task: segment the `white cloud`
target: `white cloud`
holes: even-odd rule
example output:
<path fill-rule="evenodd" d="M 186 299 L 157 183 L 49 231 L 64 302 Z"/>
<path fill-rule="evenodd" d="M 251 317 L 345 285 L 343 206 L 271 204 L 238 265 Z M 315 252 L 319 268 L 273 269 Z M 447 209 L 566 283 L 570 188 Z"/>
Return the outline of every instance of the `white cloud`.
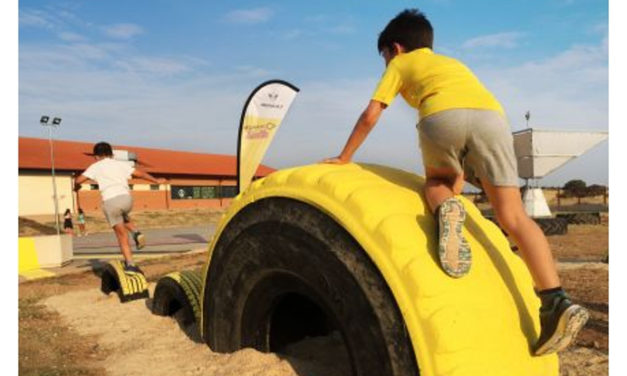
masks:
<path fill-rule="evenodd" d="M 466 41 L 462 44 L 462 47 L 467 49 L 476 48 L 513 48 L 517 46 L 520 38 L 524 36 L 524 33 L 518 32 L 504 32 L 500 33 L 485 35 L 473 38 Z"/>
<path fill-rule="evenodd" d="M 144 30 L 139 26 L 135 24 L 125 23 L 121 24 L 117 24 L 104 27 L 103 28 L 104 33 L 110 37 L 118 39 L 129 39 L 144 32 Z"/>
<path fill-rule="evenodd" d="M 252 9 L 244 9 L 234 10 L 225 14 L 224 19 L 228 22 L 235 23 L 252 24 L 263 23 L 268 21 L 272 17 L 274 13 L 271 9 L 267 8 L 256 8 Z"/>
<path fill-rule="evenodd" d="M 128 59 L 117 61 L 113 64 L 117 67 L 123 68 L 124 70 L 139 73 L 144 73 L 162 75 L 171 75 L 178 74 L 190 71 L 191 67 L 183 61 L 165 58 L 143 57 L 133 57 Z"/>
<path fill-rule="evenodd" d="M 81 42 L 86 40 L 86 38 L 82 35 L 70 32 L 61 32 L 57 35 L 61 40 L 69 42 Z"/>
<path fill-rule="evenodd" d="M 48 14 L 42 11 L 25 9 L 19 11 L 19 25 L 22 26 L 29 27 L 52 28 L 53 24 L 49 19 Z"/>

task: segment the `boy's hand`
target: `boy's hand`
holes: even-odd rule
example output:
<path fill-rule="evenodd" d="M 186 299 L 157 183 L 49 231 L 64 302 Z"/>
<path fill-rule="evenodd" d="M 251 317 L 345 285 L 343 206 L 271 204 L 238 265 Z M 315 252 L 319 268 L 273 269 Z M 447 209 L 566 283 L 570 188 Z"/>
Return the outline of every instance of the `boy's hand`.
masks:
<path fill-rule="evenodd" d="M 336 156 L 338 157 L 329 158 L 322 160 L 321 163 L 336 164 L 346 164 L 350 162 L 350 159 L 345 159 L 340 156 Z"/>

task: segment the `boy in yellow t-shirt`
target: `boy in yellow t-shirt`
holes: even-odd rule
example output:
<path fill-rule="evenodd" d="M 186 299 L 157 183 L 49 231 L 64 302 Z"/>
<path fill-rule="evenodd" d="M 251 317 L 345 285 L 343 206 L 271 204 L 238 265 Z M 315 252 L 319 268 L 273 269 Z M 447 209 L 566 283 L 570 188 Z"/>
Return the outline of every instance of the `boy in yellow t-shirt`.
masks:
<path fill-rule="evenodd" d="M 448 275 L 458 278 L 468 273 L 471 265 L 471 254 L 469 245 L 463 236 L 462 229 L 466 214 L 462 202 L 454 196 L 460 195 L 465 180 L 484 189 L 493 208 L 499 224 L 515 242 L 532 276 L 542 304 L 540 311 L 541 336 L 533 347 L 534 354 L 539 355 L 560 351 L 570 344 L 589 317 L 587 310 L 573 303 L 562 289 L 548 242 L 538 225 L 524 211 L 518 185 L 517 167 L 511 132 L 501 105 L 466 66 L 454 59 L 433 52 L 433 29 L 426 17 L 415 8 L 402 12 L 389 22 L 379 36 L 378 49 L 386 64 L 386 69 L 368 105 L 359 118 L 341 154 L 323 162 L 339 164 L 348 163 L 377 121 L 381 113 L 400 92 L 408 104 L 418 110 L 420 119 L 417 125 L 426 177 L 425 190 L 426 201 L 438 224 L 438 254 L 442 268 Z"/>

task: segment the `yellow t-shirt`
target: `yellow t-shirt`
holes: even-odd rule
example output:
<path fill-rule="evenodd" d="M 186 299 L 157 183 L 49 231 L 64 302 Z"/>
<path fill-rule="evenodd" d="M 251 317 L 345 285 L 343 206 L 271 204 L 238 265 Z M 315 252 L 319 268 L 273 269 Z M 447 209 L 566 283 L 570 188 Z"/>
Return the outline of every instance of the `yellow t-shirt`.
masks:
<path fill-rule="evenodd" d="M 373 95 L 372 99 L 389 105 L 399 92 L 409 105 L 417 109 L 421 118 L 440 111 L 457 108 L 467 108 L 495 110 L 504 115 L 504 112 L 500 104 L 467 67 L 455 59 L 434 53 L 430 48 L 421 48 L 407 53 L 403 53 L 393 58 L 388 65 Z"/>

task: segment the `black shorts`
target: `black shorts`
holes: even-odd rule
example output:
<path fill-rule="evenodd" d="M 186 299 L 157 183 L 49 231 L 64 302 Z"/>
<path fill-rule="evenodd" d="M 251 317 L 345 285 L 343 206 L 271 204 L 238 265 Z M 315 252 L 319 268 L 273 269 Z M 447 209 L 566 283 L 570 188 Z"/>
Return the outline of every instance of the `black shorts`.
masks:
<path fill-rule="evenodd" d="M 71 228 L 69 229 L 73 229 L 73 225 L 72 220 L 68 219 L 65 219 L 64 222 L 64 229 Z"/>

